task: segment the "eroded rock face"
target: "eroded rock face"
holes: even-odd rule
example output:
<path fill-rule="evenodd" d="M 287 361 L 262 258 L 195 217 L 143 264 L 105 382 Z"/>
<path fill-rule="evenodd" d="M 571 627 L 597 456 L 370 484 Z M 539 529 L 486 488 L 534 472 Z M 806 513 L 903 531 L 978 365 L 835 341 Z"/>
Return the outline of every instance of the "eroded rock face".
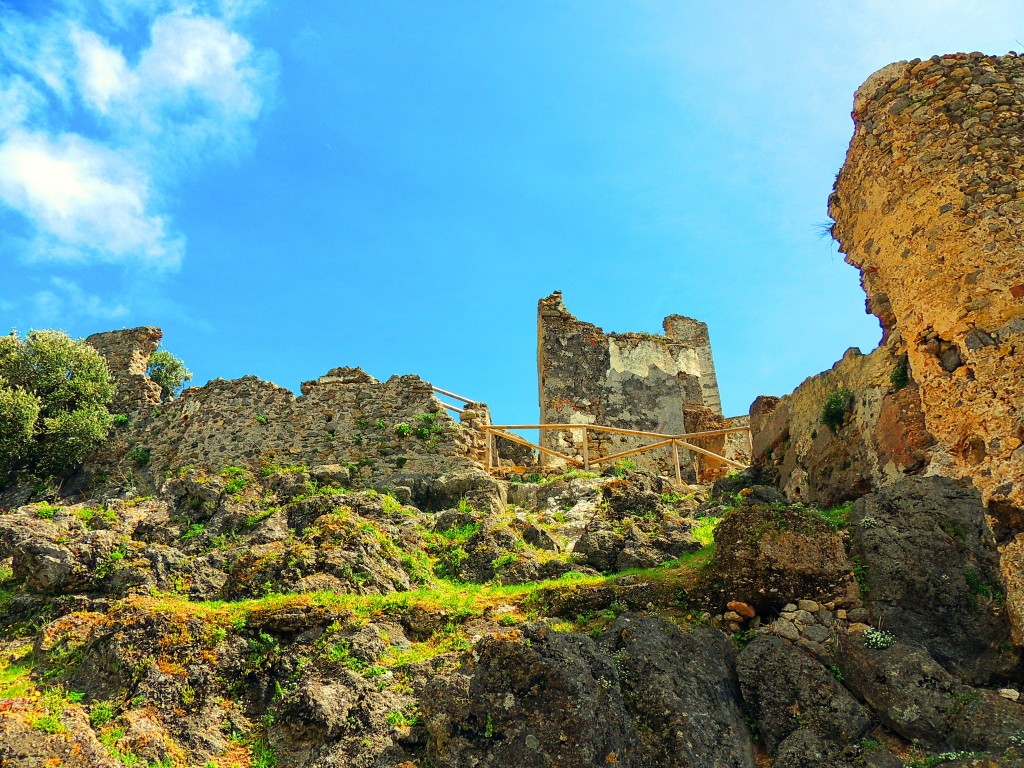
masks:
<path fill-rule="evenodd" d="M 1024 181 L 1020 176 L 1020 104 L 1024 97 L 1024 57 L 957 54 L 940 58 L 891 64 L 870 77 L 856 93 L 853 113 L 855 133 L 829 205 L 836 237 L 849 263 L 860 269 L 870 311 L 876 314 L 891 335 L 898 335 L 906 346 L 913 377 L 920 387 L 926 424 L 948 459 L 942 473 L 971 478 L 991 508 L 1024 508 L 1024 346 L 1024 250 L 1020 226 L 1024 217 Z"/>

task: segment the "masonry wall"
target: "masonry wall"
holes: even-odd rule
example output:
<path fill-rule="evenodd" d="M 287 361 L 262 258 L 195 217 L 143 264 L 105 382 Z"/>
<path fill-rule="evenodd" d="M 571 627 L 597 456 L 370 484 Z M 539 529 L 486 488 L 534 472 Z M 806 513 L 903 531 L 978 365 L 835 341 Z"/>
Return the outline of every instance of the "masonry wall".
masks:
<path fill-rule="evenodd" d="M 596 424 L 645 431 L 673 434 L 685 433 L 696 416 L 687 417 L 686 408 L 704 409 L 700 420 L 721 419 L 721 407 L 707 327 L 697 320 L 676 315 L 664 319 L 665 335 L 606 333 L 596 326 L 579 320 L 567 311 L 559 291 L 538 302 L 538 368 L 541 423 Z M 540 439 L 543 446 L 575 457 L 581 454 L 582 431 L 578 430 L 544 431 Z M 608 455 L 626 450 L 649 440 L 591 432 L 591 455 Z M 671 450 L 666 449 L 632 457 L 638 466 L 657 471 L 672 472 Z M 688 454 L 684 463 L 693 467 Z"/>
<path fill-rule="evenodd" d="M 159 387 L 145 377 L 146 364 L 160 337 L 159 329 L 142 328 L 92 336 L 87 340 L 104 355 L 118 384 L 117 401 L 130 422 L 120 427 L 103 453 L 106 465 L 93 467 L 99 474 L 131 473 L 134 478 L 156 484 L 167 472 L 190 466 L 216 470 L 239 464 L 255 469 L 269 460 L 284 465 L 349 464 L 355 478 L 371 486 L 399 476 L 435 475 L 482 461 L 483 440 L 474 426 L 490 420 L 485 404 L 470 404 L 463 415 L 465 426 L 450 417 L 427 383 L 417 376 L 394 376 L 383 384 L 358 368 L 335 368 L 316 381 L 302 383 L 300 398 L 289 390 L 251 376 L 235 380 L 213 380 L 204 386 L 188 388 L 174 402 L 159 403 Z M 147 462 L 131 458 L 145 454 Z"/>
<path fill-rule="evenodd" d="M 898 336 L 905 345 L 914 381 L 918 382 L 925 423 L 936 440 L 932 470 L 971 481 L 983 494 L 1000 540 L 1010 608 L 1021 638 L 1024 627 L 1024 234 L 1024 57 L 957 54 L 923 61 L 897 62 L 873 74 L 856 93 L 853 111 L 855 132 L 828 208 L 836 222 L 833 231 L 849 263 L 860 269 L 870 311 L 879 317 L 888 336 Z"/>

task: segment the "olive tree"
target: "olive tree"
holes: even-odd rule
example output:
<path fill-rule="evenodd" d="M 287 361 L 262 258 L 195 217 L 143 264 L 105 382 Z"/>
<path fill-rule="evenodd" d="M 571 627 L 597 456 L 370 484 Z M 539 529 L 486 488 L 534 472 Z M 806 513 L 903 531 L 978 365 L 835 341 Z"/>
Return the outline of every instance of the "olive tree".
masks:
<path fill-rule="evenodd" d="M 24 467 L 50 473 L 58 472 L 74 467 L 104 441 L 111 427 L 112 417 L 106 407 L 115 391 L 105 362 L 98 352 L 81 340 L 75 341 L 59 330 L 30 331 L 23 340 L 16 332 L 0 338 L 0 471 L 7 472 Z"/>
<path fill-rule="evenodd" d="M 147 370 L 147 376 L 161 387 L 161 396 L 164 401 L 169 401 L 179 394 L 186 383 L 192 380 L 192 374 L 185 366 L 182 360 L 164 349 L 158 349 L 151 356 Z"/>

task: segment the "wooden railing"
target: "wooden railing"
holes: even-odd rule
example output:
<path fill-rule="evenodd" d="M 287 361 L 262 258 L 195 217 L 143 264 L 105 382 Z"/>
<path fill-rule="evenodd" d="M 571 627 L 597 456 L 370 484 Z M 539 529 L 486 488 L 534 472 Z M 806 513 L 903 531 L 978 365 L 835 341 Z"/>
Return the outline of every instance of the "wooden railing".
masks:
<path fill-rule="evenodd" d="M 470 404 L 477 401 L 475 401 L 437 387 L 432 385 L 432 390 L 436 393 L 458 400 L 466 404 Z M 461 414 L 464 409 L 445 402 L 438 398 L 439 402 L 447 409 L 455 412 Z"/>
<path fill-rule="evenodd" d="M 497 437 L 534 449 L 545 455 L 560 459 L 574 466 L 587 470 L 594 466 L 615 461 L 661 448 L 671 447 L 676 481 L 682 484 L 682 473 L 679 452 L 681 447 L 714 459 L 737 469 L 746 469 L 745 465 L 691 443 L 692 439 L 722 436 L 734 433 L 745 432 L 749 435 L 749 427 L 736 427 L 673 435 L 589 424 L 516 424 L 510 425 L 486 425 L 482 427 L 486 434 L 485 466 L 489 471 L 496 468 L 497 453 L 496 442 Z M 529 441 L 522 437 L 508 431 L 521 429 L 552 430 L 581 430 L 583 434 L 579 459 Z M 655 442 L 613 454 L 595 457 L 591 457 L 588 435 L 590 431 L 653 439 Z"/>
<path fill-rule="evenodd" d="M 594 466 L 615 461 L 639 454 L 670 446 L 677 484 L 682 482 L 682 471 L 678 449 L 683 448 L 710 458 L 737 469 L 747 469 L 745 465 L 692 443 L 692 440 L 745 432 L 750 440 L 749 427 L 736 427 L 674 435 L 590 424 L 512 424 L 508 425 L 481 425 L 485 439 L 485 465 L 488 471 L 496 469 L 498 455 L 496 441 L 498 437 L 538 451 L 542 454 L 563 460 L 571 465 L 587 470 Z M 508 430 L 582 430 L 581 457 L 576 458 L 532 442 Z M 589 437 L 589 431 L 652 439 L 654 442 L 606 456 L 591 456 Z M 469 405 L 476 402 L 470 399 L 432 385 L 433 392 Z M 444 407 L 461 415 L 465 409 L 439 400 Z"/>

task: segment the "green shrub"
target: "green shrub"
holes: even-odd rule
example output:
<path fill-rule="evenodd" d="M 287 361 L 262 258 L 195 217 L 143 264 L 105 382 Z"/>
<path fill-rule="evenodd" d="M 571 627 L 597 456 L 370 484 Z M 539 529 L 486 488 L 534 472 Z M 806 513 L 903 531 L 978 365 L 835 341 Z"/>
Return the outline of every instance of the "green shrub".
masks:
<path fill-rule="evenodd" d="M 822 423 L 830 428 L 833 433 L 837 433 L 839 428 L 843 425 L 847 414 L 853 409 L 854 401 L 854 395 L 852 391 L 844 388 L 839 390 L 828 396 L 823 406 L 820 419 Z"/>
<path fill-rule="evenodd" d="M 158 349 L 151 356 L 147 370 L 148 377 L 161 387 L 161 398 L 165 401 L 169 401 L 179 394 L 186 383 L 192 380 L 192 374 L 185 366 L 182 360 L 164 349 Z"/>
<path fill-rule="evenodd" d="M 899 390 L 906 386 L 910 383 L 909 363 L 907 355 L 903 354 L 899 359 L 890 376 L 890 382 L 894 390 Z"/>
<path fill-rule="evenodd" d="M 0 338 L 0 473 L 25 468 L 52 474 L 73 468 L 105 440 L 114 421 L 106 407 L 115 392 L 107 367 L 99 353 L 83 341 L 75 341 L 61 331 L 30 331 L 23 340 L 15 333 Z"/>
<path fill-rule="evenodd" d="M 151 449 L 148 447 L 139 447 L 137 446 L 128 451 L 128 456 L 133 462 L 139 466 L 145 466 L 149 464 L 151 457 Z"/>
<path fill-rule="evenodd" d="M 635 462 L 629 459 L 623 459 L 617 462 L 616 462 L 613 468 L 613 473 L 616 477 L 621 478 L 625 477 L 630 471 L 636 471 L 636 466 Z"/>

